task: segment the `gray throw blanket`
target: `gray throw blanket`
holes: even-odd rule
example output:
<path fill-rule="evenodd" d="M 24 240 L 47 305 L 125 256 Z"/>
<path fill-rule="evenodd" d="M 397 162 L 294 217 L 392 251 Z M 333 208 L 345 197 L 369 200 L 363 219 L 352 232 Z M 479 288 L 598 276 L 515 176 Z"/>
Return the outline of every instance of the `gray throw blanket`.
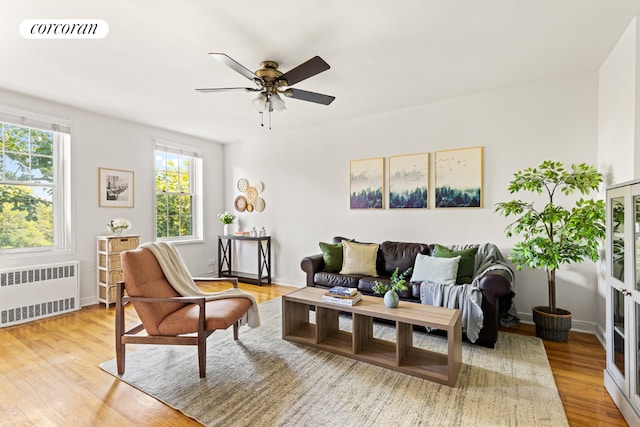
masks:
<path fill-rule="evenodd" d="M 480 279 L 486 272 L 498 269 L 506 271 L 511 279 L 512 288 L 515 279 L 513 272 L 508 263 L 496 245 L 492 244 L 485 244 L 481 245 L 478 245 L 478 251 L 476 256 L 474 272 L 474 281 Z"/>
<path fill-rule="evenodd" d="M 483 314 L 481 309 L 482 299 L 482 294 L 478 287 L 480 279 L 488 272 L 498 270 L 505 272 L 510 279 L 511 287 L 513 289 L 515 279 L 513 271 L 497 246 L 488 242 L 480 245 L 474 244 L 449 246 L 449 249 L 456 251 L 474 247 L 479 247 L 475 260 L 474 273 L 472 283 L 463 285 L 447 285 L 428 282 L 423 282 L 420 287 L 421 303 L 451 308 L 457 308 L 461 310 L 463 331 L 467 334 L 467 338 L 472 342 L 476 341 L 483 322 Z M 503 326 L 514 326 L 519 324 L 519 320 L 513 300 L 514 294 L 512 289 L 509 295 L 500 299 L 500 321 Z"/>
<path fill-rule="evenodd" d="M 201 290 L 195 283 L 186 265 L 173 244 L 168 242 L 151 242 L 140 245 L 140 247 L 148 249 L 153 253 L 161 267 L 165 276 L 173 288 L 182 296 L 191 296 L 204 297 L 208 301 L 226 298 L 248 298 L 252 303 L 251 308 L 241 320 L 241 324 L 248 324 L 249 327 L 258 327 L 260 323 L 259 311 L 257 302 L 253 296 L 236 288 L 228 289 L 218 292 L 206 292 Z"/>
<path fill-rule="evenodd" d="M 462 328 L 471 342 L 476 342 L 483 325 L 483 313 L 481 308 L 482 298 L 482 293 L 478 288 L 470 284 L 458 285 L 450 285 L 440 284 L 426 281 L 421 283 L 420 290 L 421 303 L 431 305 L 461 310 L 461 318 Z"/>
<path fill-rule="evenodd" d="M 507 275 L 510 279 L 511 291 L 507 296 L 500 298 L 500 322 L 502 326 L 511 327 L 518 325 L 520 322 L 513 299 L 515 295 L 513 289 L 515 282 L 515 277 L 512 269 L 509 263 L 504 257 L 497 246 L 491 243 L 487 243 L 479 245 L 475 244 L 461 245 L 455 245 L 448 247 L 452 250 L 457 251 L 463 249 L 474 247 L 478 247 L 478 250 L 475 262 L 473 285 L 478 287 L 479 281 L 487 272 L 499 270 Z"/>
<path fill-rule="evenodd" d="M 487 273 L 491 271 L 499 270 L 506 273 L 510 279 L 511 289 L 510 295 L 500 298 L 500 322 L 502 326 L 511 327 L 519 325 L 520 321 L 513 299 L 515 295 L 513 289 L 515 282 L 515 276 L 508 262 L 495 244 L 484 244 L 478 246 L 478 250 L 475 267 L 473 285 L 478 286 L 479 280 Z"/>

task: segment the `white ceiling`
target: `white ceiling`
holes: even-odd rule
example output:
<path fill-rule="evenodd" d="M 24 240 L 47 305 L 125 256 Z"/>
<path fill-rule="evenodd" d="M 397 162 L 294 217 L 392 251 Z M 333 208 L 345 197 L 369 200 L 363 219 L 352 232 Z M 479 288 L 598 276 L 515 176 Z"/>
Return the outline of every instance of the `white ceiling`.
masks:
<path fill-rule="evenodd" d="M 329 0 L 315 1 L 277 0 L 273 1 L 159 0 L 0 0 L 0 88 L 54 100 L 88 110 L 226 143 L 331 123 L 541 79 L 598 68 L 634 15 L 640 14 L 640 0 L 447 0 L 361 1 Z M 293 87 L 337 97 L 330 107 L 287 98 L 287 111 L 273 115 L 273 131 L 259 127 L 259 115 L 250 103 L 256 94 L 239 92 L 200 94 L 194 88 L 246 86 L 249 81 L 206 54 L 221 51 L 253 71 L 263 59 L 276 60 L 284 72 L 319 54 L 332 68 Z M 37 18 L 104 19 L 109 25 L 108 37 L 98 40 L 36 40 L 23 38 L 17 31 L 22 20 Z"/>

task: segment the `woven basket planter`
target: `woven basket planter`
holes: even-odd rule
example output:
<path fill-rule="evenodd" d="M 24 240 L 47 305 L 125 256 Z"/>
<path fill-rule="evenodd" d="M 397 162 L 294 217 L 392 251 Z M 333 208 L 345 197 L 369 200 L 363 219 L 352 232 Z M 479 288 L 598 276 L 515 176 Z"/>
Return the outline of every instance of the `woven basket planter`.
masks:
<path fill-rule="evenodd" d="M 532 308 L 533 314 L 533 320 L 536 326 L 536 335 L 541 338 L 546 340 L 560 342 L 566 342 L 572 325 L 572 313 L 564 309 L 556 308 L 556 313 L 550 313 L 549 307 L 545 306 L 538 306 Z"/>

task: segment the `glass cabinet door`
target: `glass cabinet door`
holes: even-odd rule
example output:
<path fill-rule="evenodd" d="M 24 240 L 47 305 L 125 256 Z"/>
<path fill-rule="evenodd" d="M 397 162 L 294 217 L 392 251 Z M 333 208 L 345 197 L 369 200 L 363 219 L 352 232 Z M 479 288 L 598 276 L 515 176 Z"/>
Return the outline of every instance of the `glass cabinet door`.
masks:
<path fill-rule="evenodd" d="M 633 286 L 629 288 L 630 293 L 626 296 L 630 308 L 628 312 L 631 318 L 628 320 L 629 330 L 633 332 L 633 336 L 629 345 L 629 357 L 634 358 L 629 365 L 629 379 L 631 383 L 632 402 L 636 408 L 640 408 L 640 185 L 632 185 L 633 205 L 633 221 L 634 263 L 634 281 Z"/>
<path fill-rule="evenodd" d="M 624 282 L 625 247 L 625 236 L 624 232 L 625 216 L 625 210 L 624 197 L 615 197 L 610 200 L 610 216 L 611 220 L 609 226 L 611 230 L 610 249 L 612 256 L 611 268 L 610 275 L 621 282 Z"/>
<path fill-rule="evenodd" d="M 635 279 L 634 288 L 636 291 L 640 291 L 640 224 L 640 195 L 634 195 L 633 199 L 634 203 L 634 221 L 633 225 L 634 247 L 634 251 Z"/>
<path fill-rule="evenodd" d="M 609 308 L 610 312 L 609 324 L 612 346 L 608 362 L 615 367 L 621 381 L 624 381 L 626 375 L 625 358 L 627 344 L 625 332 L 625 296 L 623 292 L 625 277 L 625 262 L 626 258 L 625 241 L 625 199 L 624 195 L 609 198 L 608 226 L 610 235 L 609 242 L 609 248 L 610 259 L 608 275 L 610 298 Z"/>
<path fill-rule="evenodd" d="M 633 183 L 624 184 L 607 190 L 607 231 L 605 279 L 607 296 L 606 311 L 607 356 L 605 378 L 605 386 L 616 403 L 633 421 L 632 425 L 639 425 L 640 415 L 640 180 Z"/>

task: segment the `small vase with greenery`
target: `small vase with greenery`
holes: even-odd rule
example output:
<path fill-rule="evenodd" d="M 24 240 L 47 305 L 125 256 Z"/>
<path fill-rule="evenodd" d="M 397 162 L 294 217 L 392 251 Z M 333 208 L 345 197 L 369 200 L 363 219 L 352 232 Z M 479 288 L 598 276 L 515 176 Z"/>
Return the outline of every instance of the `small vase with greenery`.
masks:
<path fill-rule="evenodd" d="M 511 251 L 509 258 L 519 271 L 526 267 L 546 270 L 549 306 L 533 307 L 533 314 L 538 336 L 555 341 L 566 341 L 571 324 L 571 313 L 556 306 L 556 270 L 563 264 L 582 262 L 586 259 L 597 261 L 599 254 L 598 249 L 601 241 L 605 236 L 605 206 L 603 200 L 586 199 L 581 198 L 572 204 L 557 204 L 555 197 L 562 194 L 568 196 L 577 191 L 585 195 L 597 190 L 602 182 L 602 175 L 592 166 L 585 164 L 573 164 L 570 170 L 565 169 L 561 162 L 545 161 L 539 166 L 516 172 L 508 188 L 510 193 L 525 191 L 543 195 L 546 202 L 542 207 L 537 207 L 533 201 L 514 200 L 496 204 L 496 211 L 507 217 L 515 217 L 515 221 L 508 225 L 505 230 L 507 238 L 516 235 L 523 237 L 521 241 L 516 243 Z"/>
<path fill-rule="evenodd" d="M 222 213 L 217 215 L 218 218 L 221 223 L 224 224 L 224 234 L 226 235 L 230 234 L 230 224 L 232 224 L 236 218 L 236 215 L 228 211 L 226 211 Z"/>
<path fill-rule="evenodd" d="M 116 235 L 121 235 L 132 227 L 131 223 L 128 219 L 121 217 L 116 217 L 107 223 L 107 227 L 110 232 Z"/>
<path fill-rule="evenodd" d="M 380 281 L 376 281 L 372 289 L 375 294 L 384 295 L 384 302 L 386 306 L 394 308 L 399 306 L 399 297 L 397 292 L 407 290 L 406 281 L 406 276 L 410 274 L 412 270 L 411 267 L 401 274 L 399 273 L 399 269 L 397 266 L 389 279 L 389 284 Z"/>

